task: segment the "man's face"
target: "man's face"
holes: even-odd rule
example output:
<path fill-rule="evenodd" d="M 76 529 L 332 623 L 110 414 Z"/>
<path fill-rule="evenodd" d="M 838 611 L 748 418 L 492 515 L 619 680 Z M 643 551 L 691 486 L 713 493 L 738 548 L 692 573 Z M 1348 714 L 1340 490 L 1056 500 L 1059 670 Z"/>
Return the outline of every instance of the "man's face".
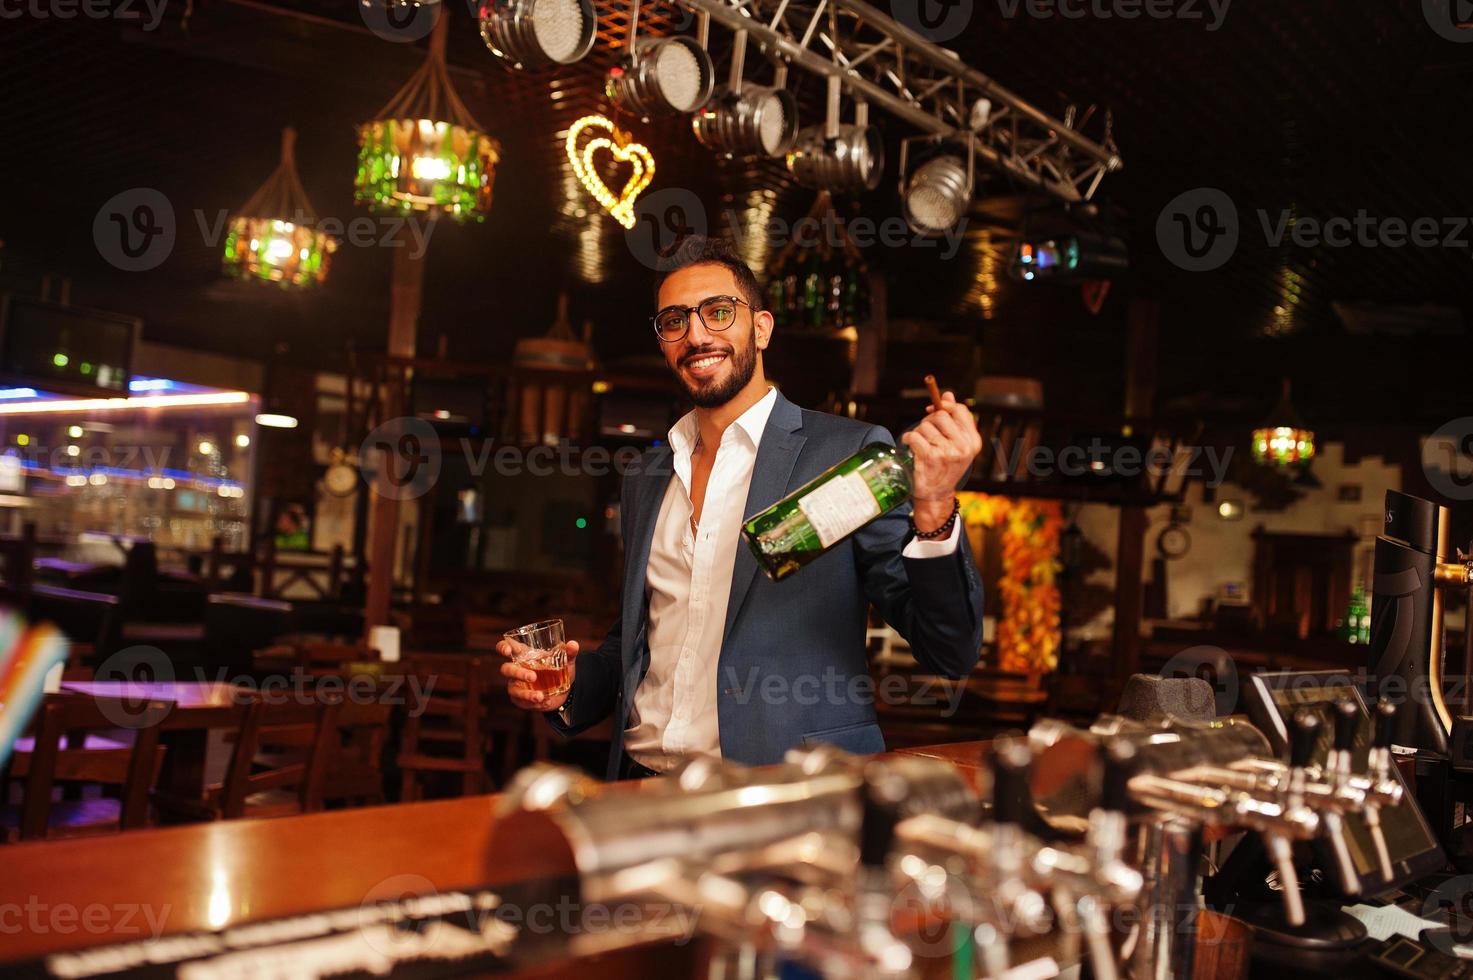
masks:
<path fill-rule="evenodd" d="M 754 312 L 746 304 L 738 304 L 733 322 L 725 330 L 711 330 L 694 311 L 688 315 L 688 333 L 680 341 L 660 344 L 667 363 L 697 406 L 709 408 L 725 404 L 745 388 L 753 377 L 759 350 L 765 349 L 771 333 L 771 314 Z M 658 301 L 659 310 L 671 306 L 692 307 L 716 295 L 745 297 L 731 272 L 719 265 L 704 264 L 687 267 L 670 275 L 661 286 Z"/>

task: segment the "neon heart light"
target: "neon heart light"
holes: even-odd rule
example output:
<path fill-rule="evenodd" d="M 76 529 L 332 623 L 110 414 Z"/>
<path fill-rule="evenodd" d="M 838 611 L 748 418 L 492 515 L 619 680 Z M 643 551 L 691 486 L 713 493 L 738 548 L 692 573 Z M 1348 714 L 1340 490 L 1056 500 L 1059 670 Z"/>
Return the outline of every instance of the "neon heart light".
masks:
<path fill-rule="evenodd" d="M 628 134 L 620 130 L 605 116 L 591 115 L 580 118 L 569 128 L 565 146 L 569 161 L 580 182 L 605 210 L 628 230 L 635 226 L 634 204 L 638 196 L 652 181 L 655 169 L 654 157 L 644 145 L 628 141 Z M 617 161 L 631 164 L 632 173 L 619 194 L 615 194 L 602 180 L 593 164 L 594 155 L 601 150 L 607 150 Z"/>

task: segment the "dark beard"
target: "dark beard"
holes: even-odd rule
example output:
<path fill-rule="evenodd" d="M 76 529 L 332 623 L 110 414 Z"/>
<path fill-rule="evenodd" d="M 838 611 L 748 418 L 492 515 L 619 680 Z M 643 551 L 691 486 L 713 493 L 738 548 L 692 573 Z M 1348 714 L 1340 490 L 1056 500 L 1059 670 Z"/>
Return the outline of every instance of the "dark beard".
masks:
<path fill-rule="evenodd" d="M 704 408 L 714 408 L 725 404 L 747 386 L 755 372 L 756 347 L 755 342 L 755 330 L 751 331 L 743 348 L 734 346 L 729 358 L 732 370 L 725 380 L 711 383 L 704 387 L 694 389 L 686 385 L 687 392 L 696 406 Z"/>

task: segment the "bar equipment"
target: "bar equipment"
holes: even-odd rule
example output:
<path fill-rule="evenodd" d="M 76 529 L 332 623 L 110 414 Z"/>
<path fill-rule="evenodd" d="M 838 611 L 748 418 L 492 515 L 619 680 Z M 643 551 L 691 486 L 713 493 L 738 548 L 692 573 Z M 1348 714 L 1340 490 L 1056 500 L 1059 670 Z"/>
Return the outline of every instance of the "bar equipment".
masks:
<path fill-rule="evenodd" d="M 794 963 L 825 977 L 908 977 L 920 974 L 925 956 L 979 954 L 976 976 L 996 976 L 1009 968 L 1009 942 L 1059 930 L 1066 955 L 1085 945 L 1098 978 L 1117 977 L 1105 909 L 1134 901 L 1142 881 L 1123 860 L 1124 813 L 1109 808 L 1124 801 L 1126 755 L 1111 763 L 1111 793 L 1088 818 L 1090 833 L 1075 845 L 1049 845 L 1026 832 L 1029 750 L 1020 740 L 1000 744 L 992 769 L 980 779 L 992 802 L 990 818 L 979 823 L 979 801 L 955 768 L 944 762 L 916 757 L 867 760 L 824 746 L 790 752 L 783 766 L 756 770 L 708 759 L 689 760 L 671 777 L 617 792 L 558 766 L 534 766 L 520 773 L 500 802 L 490 851 L 504 854 L 508 846 L 536 851 L 544 869 L 576 881 L 576 901 L 610 903 L 659 901 L 699 912 L 698 929 L 715 943 L 710 976 L 725 978 L 766 977 Z"/>
<path fill-rule="evenodd" d="M 1060 931 L 1063 963 L 1076 959 L 1078 940 L 1083 939 L 1095 978 L 1113 980 L 1119 975 L 1106 909 L 1134 904 L 1142 888 L 1142 875 L 1124 862 L 1125 786 L 1135 760 L 1133 747 L 1115 744 L 1103 755 L 1105 793 L 1088 814 L 1086 838 L 1077 845 L 1047 844 L 1024 829 L 1030 817 L 1028 785 L 1032 754 L 1022 740 L 1005 740 L 996 747 L 992 760 L 993 788 L 990 822 L 972 826 L 935 814 L 917 815 L 897 827 L 898 869 L 922 889 L 960 858 L 966 871 L 958 877 L 966 891 L 963 920 L 980 957 L 980 976 L 1001 976 L 1016 964 L 1011 962 L 1009 940 L 1042 934 L 1052 927 Z"/>
<path fill-rule="evenodd" d="M 1301 928 L 1307 919 L 1293 852 L 1296 841 L 1324 841 L 1332 855 L 1331 870 L 1343 894 L 1358 894 L 1361 881 L 1349 854 L 1344 815 L 1350 812 L 1372 812 L 1401 800 L 1401 786 L 1390 775 L 1389 753 L 1376 752 L 1366 773 L 1353 773 L 1348 753 L 1355 734 L 1353 706 L 1338 715 L 1333 749 L 1324 768 L 1311 763 L 1322 728 L 1318 718 L 1307 711 L 1293 716 L 1287 763 L 1274 758 L 1268 739 L 1248 721 L 1236 717 L 1195 723 L 1172 718 L 1142 723 L 1106 715 L 1085 732 L 1051 720 L 1036 725 L 1028 738 L 1041 757 L 1031 786 L 1040 817 L 1058 829 L 1078 831 L 1081 817 L 1104 792 L 1091 782 L 1082 745 L 1126 744 L 1135 751 L 1135 770 L 1126 782 L 1126 815 L 1132 827 L 1130 852 L 1144 877 L 1140 924 L 1126 944 L 1132 977 L 1177 977 L 1190 975 L 1194 958 L 1192 922 L 1202 905 L 1203 828 L 1254 830 L 1278 877 L 1283 922 Z M 1378 746 L 1386 740 L 1395 711 L 1388 705 L 1378 710 Z M 1378 818 L 1369 818 L 1379 856 L 1387 853 Z M 1390 858 L 1383 859 L 1382 874 L 1389 876 Z"/>
<path fill-rule="evenodd" d="M 1447 698 L 1443 620 L 1446 595 L 1453 589 L 1473 596 L 1473 559 L 1460 553 L 1449 561 L 1449 509 L 1401 492 L 1388 491 L 1385 500 L 1385 532 L 1376 538 L 1368 665 L 1373 692 L 1407 703 L 1408 709 L 1400 714 L 1392 744 L 1415 751 L 1417 797 L 1449 857 L 1463 870 L 1473 868 L 1473 825 L 1468 816 L 1473 797 L 1473 767 L 1468 756 L 1473 725 L 1468 691 L 1473 675 L 1473 630 L 1465 630 L 1461 704 L 1449 706 Z"/>

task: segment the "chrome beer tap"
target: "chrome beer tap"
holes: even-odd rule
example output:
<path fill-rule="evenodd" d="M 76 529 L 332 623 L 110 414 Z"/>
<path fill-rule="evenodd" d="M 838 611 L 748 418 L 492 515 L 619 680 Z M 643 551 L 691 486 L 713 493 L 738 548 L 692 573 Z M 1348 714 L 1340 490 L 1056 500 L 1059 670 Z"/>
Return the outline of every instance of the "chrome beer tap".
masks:
<path fill-rule="evenodd" d="M 1391 747 L 1395 731 L 1396 707 L 1383 697 L 1378 703 L 1372 718 L 1373 728 L 1372 745 L 1368 754 L 1367 776 L 1370 786 L 1364 808 L 1365 820 L 1376 849 L 1378 862 L 1384 881 L 1391 882 L 1394 878 L 1394 869 L 1380 819 L 1380 812 L 1383 807 L 1393 807 L 1400 804 L 1403 794 L 1401 783 L 1394 777 Z"/>
<path fill-rule="evenodd" d="M 1304 924 L 1304 906 L 1293 861 L 1292 842 L 1314 838 L 1324 828 L 1318 811 L 1309 805 L 1310 765 L 1319 729 L 1317 717 L 1301 711 L 1291 724 L 1288 768 L 1254 766 L 1262 772 L 1238 771 L 1228 766 L 1195 765 L 1162 775 L 1146 772 L 1130 779 L 1131 794 L 1136 803 L 1165 814 L 1170 814 L 1197 822 L 1221 826 L 1241 826 L 1259 832 L 1280 879 L 1287 920 L 1295 926 Z"/>
<path fill-rule="evenodd" d="M 1322 779 L 1330 791 L 1315 800 L 1334 857 L 1337 875 L 1345 895 L 1357 895 L 1360 891 L 1360 882 L 1350 850 L 1343 815 L 1347 810 L 1361 810 L 1364 806 L 1364 795 L 1349 784 L 1352 777 L 1351 758 L 1354 742 L 1358 709 L 1352 701 L 1340 701 L 1335 704 L 1333 711 L 1333 731 L 1331 747 L 1327 754 Z"/>
<path fill-rule="evenodd" d="M 1084 940 L 1096 980 L 1117 980 L 1118 970 L 1105 909 L 1133 903 L 1140 894 L 1144 876 L 1124 861 L 1127 832 L 1128 782 L 1137 758 L 1135 747 L 1124 740 L 1107 743 L 1101 752 L 1102 782 L 1100 804 L 1090 811 L 1084 845 L 1076 850 L 1046 845 L 1033 854 L 1032 871 L 1037 880 L 1048 885 L 1061 921 L 1074 921 Z"/>
<path fill-rule="evenodd" d="M 1402 796 L 1401 784 L 1392 775 L 1390 745 L 1394 733 L 1395 707 L 1383 699 L 1377 706 L 1373 724 L 1372 746 L 1368 753 L 1367 770 L 1363 775 L 1354 772 L 1352 759 L 1359 709 L 1353 701 L 1345 700 L 1335 704 L 1334 740 L 1325 765 L 1324 780 L 1328 788 L 1320 804 L 1327 817 L 1338 821 L 1344 813 L 1362 813 L 1376 851 L 1380 873 L 1384 881 L 1393 881 L 1394 871 L 1380 819 L 1380 808 L 1398 805 Z M 1355 884 L 1346 888 L 1348 894 L 1357 894 L 1360 884 L 1347 848 L 1335 852 L 1342 871 L 1342 880 Z"/>
<path fill-rule="evenodd" d="M 1337 875 L 1346 894 L 1358 894 L 1361 885 L 1350 853 L 1343 819 L 1346 814 L 1363 814 L 1374 846 L 1383 881 L 1393 881 L 1394 872 L 1380 820 L 1380 809 L 1401 803 L 1403 789 L 1392 773 L 1391 741 L 1394 731 L 1396 708 L 1384 700 L 1378 704 L 1373 721 L 1373 737 L 1365 774 L 1354 771 L 1353 754 L 1359 710 L 1354 701 L 1344 700 L 1334 704 L 1332 743 L 1323 766 L 1317 770 L 1306 767 L 1300 790 L 1307 804 L 1320 813 L 1324 830 L 1334 854 Z M 1230 764 L 1228 773 L 1206 768 L 1192 771 L 1195 777 L 1256 792 L 1287 791 L 1293 776 L 1292 768 L 1272 760 L 1252 758 Z"/>
<path fill-rule="evenodd" d="M 897 830 L 902 857 L 896 864 L 922 891 L 940 897 L 945 894 L 933 884 L 935 879 L 956 880 L 946 869 L 959 869 L 969 900 L 963 908 L 978 954 L 980 976 L 996 977 L 1008 972 L 1010 965 L 1008 942 L 1011 938 L 1042 934 L 1055 924 L 1061 931 L 1063 961 L 1071 961 L 1082 937 L 1096 978 L 1114 980 L 1118 973 L 1106 909 L 1135 903 L 1142 885 L 1141 873 L 1124 862 L 1126 818 L 1122 808 L 1133 755 L 1132 746 L 1123 746 L 1104 762 L 1108 790 L 1089 818 L 1090 831 L 1078 845 L 1046 845 L 1023 828 L 1030 805 L 1027 790 L 1032 755 L 1022 741 L 1001 739 L 994 747 L 991 765 L 993 806 L 990 820 L 976 826 L 927 814 L 904 821 Z"/>

